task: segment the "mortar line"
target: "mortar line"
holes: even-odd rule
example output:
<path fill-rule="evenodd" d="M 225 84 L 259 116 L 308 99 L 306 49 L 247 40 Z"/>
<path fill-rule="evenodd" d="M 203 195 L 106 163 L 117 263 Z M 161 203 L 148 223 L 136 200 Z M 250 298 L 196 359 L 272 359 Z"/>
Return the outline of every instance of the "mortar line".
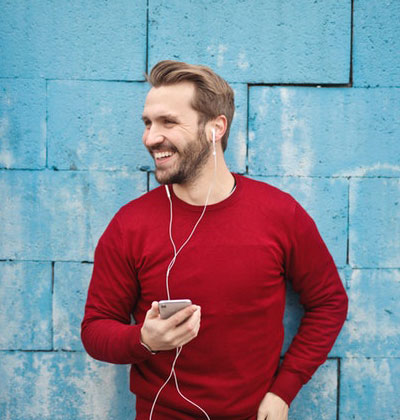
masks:
<path fill-rule="evenodd" d="M 46 81 L 53 82 L 85 82 L 90 82 L 94 83 L 98 82 L 103 83 L 124 83 L 128 84 L 137 83 L 141 84 L 146 83 L 145 79 L 117 79 L 95 78 L 97 79 L 89 78 L 83 78 L 79 77 L 71 78 L 65 78 L 49 77 Z"/>
<path fill-rule="evenodd" d="M 146 47 L 145 66 L 145 71 L 147 75 L 149 70 L 149 68 L 148 70 L 149 62 L 149 0 L 147 0 L 146 15 Z"/>
<path fill-rule="evenodd" d="M 136 169 L 131 170 L 119 169 L 97 169 L 83 168 L 79 169 L 61 168 L 57 168 L 53 166 L 52 168 L 8 168 L 0 167 L 0 171 L 18 171 L 41 172 L 63 172 L 80 173 L 78 172 L 84 173 L 88 172 L 95 173 L 135 173 L 142 173 L 148 170 Z"/>
<path fill-rule="evenodd" d="M 61 263 L 74 263 L 89 264 L 93 264 L 93 259 L 92 261 L 88 260 L 60 260 L 56 261 L 41 259 L 14 259 L 10 258 L 12 259 L 0 259 L 0 262 L 19 262 L 40 263 L 56 263 L 54 262 Z"/>
<path fill-rule="evenodd" d="M 341 378 L 340 380 L 341 374 L 341 358 L 338 358 L 337 361 L 338 362 L 337 367 L 337 405 L 336 420 L 340 420 L 340 396 Z"/>
<path fill-rule="evenodd" d="M 349 81 L 351 88 L 353 85 L 353 51 L 354 31 L 354 0 L 351 0 L 351 11 L 350 32 L 350 60 L 349 77 Z"/>
<path fill-rule="evenodd" d="M 367 89 L 371 90 L 376 89 L 400 89 L 400 84 L 394 84 L 370 85 L 364 85 L 354 86 L 349 83 L 299 83 L 293 82 L 289 83 L 277 82 L 246 82 L 245 80 L 237 81 L 233 80 L 228 83 L 246 83 L 250 86 L 282 87 L 305 87 L 328 88 L 340 88 Z M 118 83 L 125 83 L 129 84 L 136 83 L 142 84 L 147 83 L 145 79 L 111 79 L 99 78 L 95 79 L 91 78 L 78 78 L 80 77 L 63 78 L 49 77 L 43 80 L 50 81 L 60 82 L 70 81 L 75 82 L 95 82 Z M 0 77 L 0 80 L 13 80 L 17 79 L 26 80 L 39 80 L 34 77 L 4 77 Z"/>
<path fill-rule="evenodd" d="M 45 79 L 45 168 L 48 168 L 48 79 Z"/>
<path fill-rule="evenodd" d="M 54 170 L 46 167 L 40 168 L 6 168 L 2 167 L 1 166 L 0 171 L 21 171 L 38 172 L 42 172 L 48 170 L 48 169 L 52 170 Z M 46 153 L 47 151 L 47 145 L 46 147 Z M 47 153 L 46 154 L 47 156 Z"/>
<path fill-rule="evenodd" d="M 50 263 L 54 262 L 55 263 L 56 261 L 40 259 L 15 259 L 9 258 L 11 259 L 0 259 L 0 262 L 22 262 L 41 263 Z M 92 264 L 93 262 L 94 261 L 82 260 L 60 260 L 56 262 L 67 263 L 75 263 L 88 264 Z"/>
<path fill-rule="evenodd" d="M 55 269 L 55 261 L 51 261 L 51 295 L 52 299 L 51 304 L 51 321 L 52 319 L 51 326 L 51 350 L 54 350 L 54 289 Z"/>
<path fill-rule="evenodd" d="M 296 174 L 284 175 L 278 174 L 272 173 L 274 174 L 259 173 L 255 172 L 248 175 L 256 177 L 283 178 L 304 178 L 327 179 L 346 179 L 350 178 L 369 179 L 376 179 L 380 178 L 389 179 L 400 179 L 400 174 L 399 176 L 385 175 L 351 175 L 347 174 L 339 175 L 308 175 Z"/>
<path fill-rule="evenodd" d="M 348 88 L 352 87 L 350 83 L 294 83 L 296 82 L 291 83 L 287 83 L 271 82 L 267 83 L 261 82 L 255 82 L 253 83 L 248 83 L 249 86 L 255 86 L 278 87 L 304 87 L 327 88 Z"/>

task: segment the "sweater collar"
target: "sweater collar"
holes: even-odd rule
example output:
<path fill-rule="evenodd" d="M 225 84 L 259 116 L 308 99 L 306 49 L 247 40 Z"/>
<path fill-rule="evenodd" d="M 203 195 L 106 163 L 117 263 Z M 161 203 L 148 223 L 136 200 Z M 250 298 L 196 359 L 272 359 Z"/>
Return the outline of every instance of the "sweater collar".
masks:
<path fill-rule="evenodd" d="M 241 176 L 235 173 L 231 173 L 233 174 L 235 180 L 235 184 L 231 192 L 228 197 L 218 203 L 207 205 L 207 211 L 213 211 L 221 209 L 231 205 L 236 202 L 241 194 L 241 185 L 242 183 Z M 177 197 L 173 190 L 172 185 L 168 185 L 172 201 L 173 199 L 173 204 L 185 210 L 197 212 L 202 212 L 204 208 L 204 205 L 193 205 L 186 202 Z"/>

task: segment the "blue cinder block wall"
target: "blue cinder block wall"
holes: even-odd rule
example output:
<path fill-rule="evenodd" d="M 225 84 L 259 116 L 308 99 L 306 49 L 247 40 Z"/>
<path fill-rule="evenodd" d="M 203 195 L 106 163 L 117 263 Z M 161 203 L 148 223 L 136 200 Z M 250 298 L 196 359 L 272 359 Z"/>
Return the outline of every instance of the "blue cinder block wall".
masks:
<path fill-rule="evenodd" d="M 200 0 L 128 0 L 0 1 L 0 419 L 105 419 L 125 420 L 134 417 L 134 397 L 128 392 L 128 367 L 110 365 L 89 359 L 80 344 L 79 331 L 96 242 L 117 208 L 156 185 L 151 172 L 152 163 L 141 143 L 141 111 L 147 88 L 143 74 L 161 59 L 176 59 L 209 65 L 230 82 L 236 91 L 237 108 L 226 155 L 232 170 L 268 182 L 292 194 L 312 215 L 335 260 L 350 299 L 348 320 L 328 359 L 299 394 L 290 411 L 290 420 L 400 419 L 398 395 L 400 379 L 400 3 L 396 0 Z M 289 291 L 287 301 L 285 351 L 303 312 L 295 295 Z"/>

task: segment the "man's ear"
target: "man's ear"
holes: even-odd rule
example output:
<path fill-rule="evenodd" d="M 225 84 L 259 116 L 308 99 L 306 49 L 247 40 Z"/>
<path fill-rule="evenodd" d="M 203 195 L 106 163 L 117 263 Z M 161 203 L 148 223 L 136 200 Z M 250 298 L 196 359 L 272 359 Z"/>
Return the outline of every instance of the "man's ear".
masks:
<path fill-rule="evenodd" d="M 227 129 L 227 119 L 225 115 L 221 115 L 209 122 L 211 129 L 215 129 L 215 139 L 216 143 L 220 142 L 225 133 Z M 212 133 L 210 129 L 210 141 L 212 138 Z"/>

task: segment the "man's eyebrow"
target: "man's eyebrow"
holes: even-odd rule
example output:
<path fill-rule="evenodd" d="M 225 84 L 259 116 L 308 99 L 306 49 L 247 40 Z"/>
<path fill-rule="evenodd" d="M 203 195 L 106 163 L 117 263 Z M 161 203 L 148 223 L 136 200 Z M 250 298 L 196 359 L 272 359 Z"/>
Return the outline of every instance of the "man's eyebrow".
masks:
<path fill-rule="evenodd" d="M 167 114 L 163 114 L 157 115 L 155 119 L 173 119 L 177 120 L 178 118 L 175 114 L 169 113 L 165 113 Z M 150 119 L 147 115 L 143 114 L 141 118 L 142 118 L 143 121 L 147 120 L 151 120 Z"/>

